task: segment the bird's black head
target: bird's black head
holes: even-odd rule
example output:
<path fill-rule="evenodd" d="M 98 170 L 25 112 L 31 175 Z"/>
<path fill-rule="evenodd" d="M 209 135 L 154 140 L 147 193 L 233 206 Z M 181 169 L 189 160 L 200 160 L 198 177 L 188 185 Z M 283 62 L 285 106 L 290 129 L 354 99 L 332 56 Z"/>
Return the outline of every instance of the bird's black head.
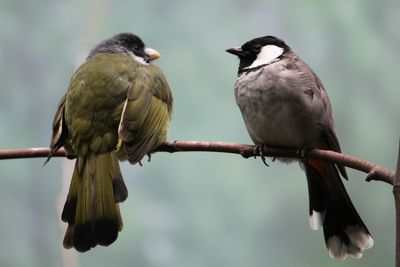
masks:
<path fill-rule="evenodd" d="M 91 50 L 87 58 L 88 59 L 95 55 L 99 53 L 117 53 L 124 54 L 130 56 L 134 58 L 141 63 L 147 63 L 160 57 L 159 53 L 155 50 L 150 48 L 146 48 L 144 42 L 137 36 L 131 33 L 120 33 L 115 35 L 110 38 L 103 41 Z"/>
<path fill-rule="evenodd" d="M 239 68 L 239 74 L 245 71 L 255 69 L 271 63 L 275 61 L 281 57 L 285 53 L 290 52 L 290 47 L 283 41 L 276 37 L 272 36 L 265 36 L 263 37 L 256 38 L 244 43 L 241 47 L 231 48 L 226 50 L 226 52 L 233 54 L 239 57 L 240 61 Z"/>

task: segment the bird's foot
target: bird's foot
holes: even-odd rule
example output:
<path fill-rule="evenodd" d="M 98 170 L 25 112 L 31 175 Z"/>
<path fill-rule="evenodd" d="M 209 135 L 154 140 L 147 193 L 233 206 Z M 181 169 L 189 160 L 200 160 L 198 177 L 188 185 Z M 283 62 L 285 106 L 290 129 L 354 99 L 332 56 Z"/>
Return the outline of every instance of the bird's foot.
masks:
<path fill-rule="evenodd" d="M 305 158 L 307 154 L 310 149 L 311 148 L 305 147 L 307 146 L 302 146 L 301 148 L 296 151 L 297 155 L 302 158 Z"/>
<path fill-rule="evenodd" d="M 264 144 L 256 144 L 254 148 L 254 157 L 256 157 L 256 155 L 260 155 L 261 158 L 264 164 L 265 165 L 269 167 L 269 165 L 266 161 L 266 156 L 268 151 L 268 147 Z M 273 159 L 274 162 L 275 158 L 275 156 Z"/>
<path fill-rule="evenodd" d="M 65 154 L 67 159 L 71 160 L 76 158 L 76 155 L 69 153 L 66 151 Z"/>

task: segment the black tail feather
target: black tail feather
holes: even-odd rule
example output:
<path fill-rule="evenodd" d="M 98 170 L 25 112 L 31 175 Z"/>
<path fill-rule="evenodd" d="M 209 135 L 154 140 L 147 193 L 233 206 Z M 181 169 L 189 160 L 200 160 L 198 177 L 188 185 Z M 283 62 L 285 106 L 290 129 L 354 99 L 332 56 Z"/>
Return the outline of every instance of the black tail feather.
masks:
<path fill-rule="evenodd" d="M 323 173 L 322 171 L 308 163 L 304 163 L 307 177 L 309 190 L 310 210 L 310 221 L 312 229 L 318 229 L 318 221 L 322 224 L 325 240 L 330 256 L 340 260 L 344 260 L 349 255 L 357 258 L 361 257 L 364 250 L 373 246 L 373 240 L 369 231 L 360 217 L 347 193 L 338 171 L 332 163 L 322 163 L 324 167 Z"/>

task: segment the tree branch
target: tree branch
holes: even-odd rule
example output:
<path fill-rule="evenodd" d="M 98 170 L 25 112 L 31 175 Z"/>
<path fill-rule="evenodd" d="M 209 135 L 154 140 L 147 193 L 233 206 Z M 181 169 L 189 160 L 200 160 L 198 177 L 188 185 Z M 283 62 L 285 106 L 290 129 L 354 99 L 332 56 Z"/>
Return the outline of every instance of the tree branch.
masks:
<path fill-rule="evenodd" d="M 399 147 L 398 156 L 397 167 L 393 183 L 393 191 L 395 203 L 396 219 L 396 248 L 395 265 L 396 267 L 400 267 L 400 141 L 399 143 Z"/>
<path fill-rule="evenodd" d="M 345 166 L 362 171 L 368 174 L 366 178 L 367 181 L 375 180 L 385 182 L 389 184 L 393 184 L 395 173 L 391 170 L 378 165 L 378 164 L 351 156 L 327 150 L 315 149 L 308 151 L 304 157 L 296 149 L 284 148 L 268 148 L 264 156 L 274 157 L 314 159 L 327 161 Z M 155 152 L 168 152 L 172 153 L 179 152 L 191 152 L 195 151 L 212 152 L 218 152 L 239 154 L 246 158 L 260 156 L 254 145 L 219 142 L 189 141 L 170 141 L 161 145 Z M 49 153 L 49 148 L 31 148 L 29 149 L 5 150 L 0 150 L 0 159 L 32 158 L 41 157 L 47 157 Z M 64 150 L 60 149 L 53 157 L 65 157 L 66 155 Z"/>

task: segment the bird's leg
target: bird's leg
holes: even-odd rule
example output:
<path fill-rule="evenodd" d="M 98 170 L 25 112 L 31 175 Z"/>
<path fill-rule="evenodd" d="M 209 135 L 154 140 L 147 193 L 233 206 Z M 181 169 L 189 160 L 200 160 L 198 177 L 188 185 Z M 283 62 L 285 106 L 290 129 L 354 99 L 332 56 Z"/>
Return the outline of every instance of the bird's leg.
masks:
<path fill-rule="evenodd" d="M 68 152 L 67 150 L 65 153 L 66 158 L 70 160 L 77 158 L 75 157 L 77 156 L 73 154 Z"/>
<path fill-rule="evenodd" d="M 148 162 L 151 162 L 151 153 L 149 153 L 147 154 L 148 158 Z"/>
<path fill-rule="evenodd" d="M 269 167 L 269 165 L 266 161 L 266 156 L 268 149 L 266 145 L 262 144 L 256 144 L 254 148 L 254 157 L 259 154 L 264 164 L 265 165 Z"/>
<path fill-rule="evenodd" d="M 307 153 L 310 149 L 310 148 L 304 145 L 302 146 L 296 151 L 297 155 L 299 155 L 301 158 L 305 158 Z"/>

